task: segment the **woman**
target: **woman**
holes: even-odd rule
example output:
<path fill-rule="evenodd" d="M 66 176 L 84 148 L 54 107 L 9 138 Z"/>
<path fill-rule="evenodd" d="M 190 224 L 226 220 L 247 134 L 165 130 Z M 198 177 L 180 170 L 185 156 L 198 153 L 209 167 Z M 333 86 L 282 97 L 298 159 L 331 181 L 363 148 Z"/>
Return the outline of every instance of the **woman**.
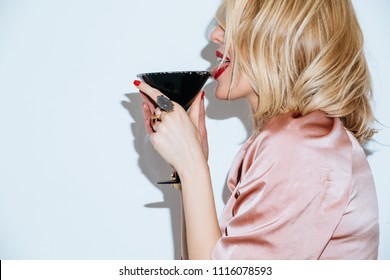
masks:
<path fill-rule="evenodd" d="M 363 38 L 351 2 L 347 0 L 278 1 L 270 0 L 224 0 L 215 16 L 219 24 L 211 34 L 211 40 L 219 46 L 217 57 L 222 58 L 222 64 L 212 72 L 218 84 L 214 94 L 220 99 L 247 99 L 253 113 L 254 131 L 234 160 L 228 179 L 228 185 L 232 192 L 218 225 L 207 159 L 207 138 L 204 120 L 203 94 L 198 95 L 188 114 L 175 102 L 172 110 L 158 111 L 146 96 L 156 101 L 162 93 L 139 81 L 133 82 L 144 95 L 145 124 L 153 146 L 180 174 L 189 259 L 376 259 L 379 233 L 376 193 L 372 175 L 361 145 L 372 137 L 374 131 L 370 126 L 373 120 L 370 104 L 370 79 L 363 51 Z M 153 125 L 150 121 L 154 114 L 160 115 L 161 121 Z"/>

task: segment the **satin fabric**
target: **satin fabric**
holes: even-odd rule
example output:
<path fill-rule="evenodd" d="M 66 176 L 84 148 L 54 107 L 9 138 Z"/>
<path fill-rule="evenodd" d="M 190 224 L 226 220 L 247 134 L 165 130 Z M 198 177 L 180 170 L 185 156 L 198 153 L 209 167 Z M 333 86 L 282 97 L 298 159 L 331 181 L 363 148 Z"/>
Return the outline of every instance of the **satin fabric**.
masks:
<path fill-rule="evenodd" d="M 353 135 L 343 127 L 342 122 L 337 118 L 329 118 L 321 111 L 317 111 L 303 117 L 295 117 L 290 113 L 277 116 L 268 123 L 259 134 L 248 139 L 235 158 L 227 183 L 232 193 L 220 218 L 221 236 L 212 252 L 211 259 L 377 259 L 379 233 L 377 200 L 374 182 L 370 168 L 363 150 Z"/>

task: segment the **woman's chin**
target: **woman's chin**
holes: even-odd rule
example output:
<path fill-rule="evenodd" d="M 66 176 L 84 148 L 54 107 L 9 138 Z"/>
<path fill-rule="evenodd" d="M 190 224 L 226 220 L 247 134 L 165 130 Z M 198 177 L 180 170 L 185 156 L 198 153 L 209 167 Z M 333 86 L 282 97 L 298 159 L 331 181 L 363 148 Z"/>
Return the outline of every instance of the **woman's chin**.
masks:
<path fill-rule="evenodd" d="M 218 94 L 216 91 L 215 96 L 216 98 L 220 100 L 228 100 L 228 96 L 227 92 L 222 92 L 224 93 Z"/>
<path fill-rule="evenodd" d="M 222 89 L 220 85 L 217 85 L 217 86 L 214 92 L 215 93 L 215 97 L 220 100 L 228 100 L 228 91 L 230 90 L 226 89 L 227 90 L 223 89 Z"/>

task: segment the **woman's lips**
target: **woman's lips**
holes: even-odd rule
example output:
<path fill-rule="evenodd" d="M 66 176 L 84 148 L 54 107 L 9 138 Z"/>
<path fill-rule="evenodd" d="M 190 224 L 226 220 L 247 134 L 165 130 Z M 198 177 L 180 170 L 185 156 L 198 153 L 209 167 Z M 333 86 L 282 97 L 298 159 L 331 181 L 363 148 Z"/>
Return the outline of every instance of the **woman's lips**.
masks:
<path fill-rule="evenodd" d="M 226 58 L 226 61 L 221 65 L 219 65 L 212 70 L 211 74 L 212 76 L 215 80 L 219 78 L 218 77 L 222 75 L 222 74 L 228 67 L 230 62 L 228 58 Z M 217 50 L 216 52 L 216 56 L 221 59 L 223 59 L 224 56 L 223 53 Z"/>

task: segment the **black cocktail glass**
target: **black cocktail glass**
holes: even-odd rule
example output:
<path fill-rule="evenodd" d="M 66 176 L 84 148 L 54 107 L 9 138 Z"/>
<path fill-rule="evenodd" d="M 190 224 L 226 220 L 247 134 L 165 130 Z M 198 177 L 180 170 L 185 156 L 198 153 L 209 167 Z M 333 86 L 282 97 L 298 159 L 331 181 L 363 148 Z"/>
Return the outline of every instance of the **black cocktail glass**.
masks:
<path fill-rule="evenodd" d="M 172 72 L 159 72 L 143 73 L 136 76 L 141 79 L 150 86 L 157 89 L 169 98 L 179 104 L 186 110 L 188 110 L 196 96 L 200 91 L 210 76 L 210 72 L 206 71 L 176 71 Z M 172 171 L 171 180 L 167 181 L 157 182 L 159 184 L 172 184 L 173 187 L 180 188 L 180 179 L 176 171 Z"/>

